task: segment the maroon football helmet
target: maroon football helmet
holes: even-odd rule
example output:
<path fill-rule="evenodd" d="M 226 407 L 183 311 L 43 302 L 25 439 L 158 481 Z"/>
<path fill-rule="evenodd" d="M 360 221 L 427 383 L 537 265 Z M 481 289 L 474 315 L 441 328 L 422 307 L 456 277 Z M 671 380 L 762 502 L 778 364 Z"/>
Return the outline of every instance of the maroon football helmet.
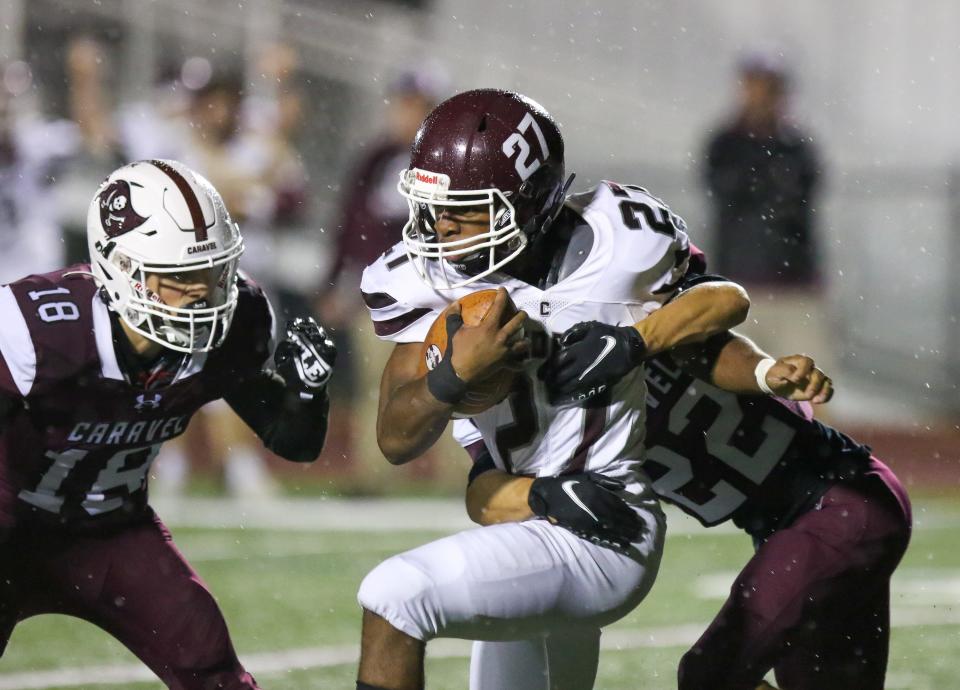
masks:
<path fill-rule="evenodd" d="M 398 190 L 409 202 L 410 217 L 402 232 L 405 248 L 422 279 L 436 289 L 451 289 L 467 285 L 497 270 L 517 256 L 537 233 L 544 232 L 562 208 L 565 193 L 563 140 L 555 121 L 539 104 L 519 94 L 497 89 L 479 89 L 458 94 L 437 106 L 423 122 L 413 142 L 410 167 L 402 172 Z M 489 232 L 465 239 L 441 241 L 434 229 L 439 207 L 472 207 L 488 205 L 490 220 Z M 444 260 L 460 271 L 460 275 L 448 275 Z"/>

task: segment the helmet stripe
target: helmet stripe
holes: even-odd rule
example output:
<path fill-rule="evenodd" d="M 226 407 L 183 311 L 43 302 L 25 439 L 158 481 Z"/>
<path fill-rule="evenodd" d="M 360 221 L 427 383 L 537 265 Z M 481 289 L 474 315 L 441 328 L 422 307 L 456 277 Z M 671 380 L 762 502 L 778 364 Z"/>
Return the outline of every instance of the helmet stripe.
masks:
<path fill-rule="evenodd" d="M 148 161 L 167 175 L 176 185 L 185 200 L 191 215 L 196 242 L 206 241 L 208 237 L 207 230 L 201 206 L 192 188 L 185 178 L 175 168 L 160 160 Z"/>

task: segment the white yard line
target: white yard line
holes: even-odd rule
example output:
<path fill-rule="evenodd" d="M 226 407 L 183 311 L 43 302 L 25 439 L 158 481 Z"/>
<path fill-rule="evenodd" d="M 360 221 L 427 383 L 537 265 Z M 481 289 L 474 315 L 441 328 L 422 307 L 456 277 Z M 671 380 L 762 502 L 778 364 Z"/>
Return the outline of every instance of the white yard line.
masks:
<path fill-rule="evenodd" d="M 98 686 L 151 681 L 155 678 L 145 667 L 135 664 L 118 664 L 111 666 L 79 666 L 46 671 L 37 671 L 0 674 L 0 690 L 42 690 L 53 687 L 82 687 L 90 683 L 90 679 L 96 679 Z M 356 663 L 358 656 L 357 645 L 338 645 L 247 654 L 243 655 L 244 665 L 255 675 L 269 676 L 296 670 L 304 670 Z M 601 648 L 607 651 L 627 651 L 638 649 L 683 647 L 691 645 L 704 630 L 705 625 L 697 623 L 646 629 L 622 630 L 614 629 L 603 634 Z M 907 627 L 937 625 L 960 625 L 960 611 L 932 610 L 915 610 L 909 615 L 895 615 L 893 627 Z M 446 639 L 431 641 L 428 652 L 429 658 L 469 658 L 470 641 Z M 900 683 L 905 680 L 901 677 L 893 687 L 911 687 Z"/>
<path fill-rule="evenodd" d="M 155 680 L 153 674 L 143 666 L 134 664 L 111 666 L 73 667 L 54 670 L 0 674 L 0 690 L 38 690 L 53 687 L 82 687 L 93 679 L 100 685 L 108 685 Z M 358 659 L 358 645 L 335 646 L 295 649 L 243 655 L 244 665 L 256 676 L 284 673 L 293 670 L 304 670 L 356 663 Z M 645 630 L 613 631 L 603 634 L 602 649 L 620 651 L 632 649 L 684 646 L 691 644 L 702 633 L 703 625 L 690 624 Z M 469 658 L 471 642 L 463 640 L 442 639 L 431 642 L 428 653 L 430 658 Z"/>

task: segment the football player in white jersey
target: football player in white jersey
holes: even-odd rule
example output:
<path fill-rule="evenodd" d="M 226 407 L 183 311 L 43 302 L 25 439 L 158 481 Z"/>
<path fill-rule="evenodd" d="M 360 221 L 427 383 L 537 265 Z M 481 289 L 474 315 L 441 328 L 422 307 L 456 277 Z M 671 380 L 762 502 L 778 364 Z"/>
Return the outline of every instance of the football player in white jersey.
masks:
<path fill-rule="evenodd" d="M 540 105 L 518 94 L 490 89 L 460 93 L 437 107 L 423 123 L 414 141 L 410 168 L 402 172 L 399 189 L 411 206 L 403 241 L 365 270 L 361 288 L 379 337 L 397 343 L 381 382 L 378 441 L 389 462 L 400 465 L 420 455 L 438 439 L 470 384 L 505 366 L 520 371 L 509 398 L 472 418 L 497 467 L 510 474 L 537 476 L 529 504 L 537 519 L 490 526 L 460 533 L 386 560 L 363 580 L 358 597 L 365 612 L 358 689 L 422 689 L 425 642 L 436 637 L 507 641 L 545 635 L 545 657 L 525 670 L 531 688 L 592 688 L 598 660 L 600 628 L 630 612 L 648 592 L 659 566 L 665 519 L 641 465 L 643 458 L 645 384 L 641 361 L 652 354 L 726 330 L 745 318 L 749 303 L 741 287 L 721 281 L 695 285 L 678 294 L 688 268 L 689 246 L 683 221 L 644 189 L 605 182 L 585 193 L 567 196 L 562 137 L 553 119 Z M 447 316 L 449 343 L 444 359 L 424 377 L 417 373 L 422 344 L 432 322 L 456 299 L 484 287 L 502 290 L 479 326 L 465 327 L 458 312 Z M 563 344 L 540 378 L 524 322 L 534 320 Z M 500 328 L 508 294 L 522 311 Z M 496 687 L 474 678 L 473 688 Z"/>

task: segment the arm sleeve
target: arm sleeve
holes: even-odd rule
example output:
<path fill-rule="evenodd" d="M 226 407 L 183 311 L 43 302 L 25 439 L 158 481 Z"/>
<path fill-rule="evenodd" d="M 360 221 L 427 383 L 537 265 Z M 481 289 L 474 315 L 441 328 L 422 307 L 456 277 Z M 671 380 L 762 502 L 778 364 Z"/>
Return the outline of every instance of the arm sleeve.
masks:
<path fill-rule="evenodd" d="M 329 400 L 326 392 L 309 400 L 301 399 L 297 393 L 286 388 L 282 378 L 273 371 L 263 370 L 259 375 L 246 379 L 235 387 L 224 398 L 231 407 L 258 436 L 269 450 L 285 459 L 296 462 L 313 462 L 323 449 L 328 424 Z"/>
<path fill-rule="evenodd" d="M 456 419 L 453 423 L 453 437 L 471 457 L 473 464 L 468 476 L 468 486 L 479 476 L 487 471 L 496 469 L 496 465 L 477 427 L 468 419 Z"/>
<path fill-rule="evenodd" d="M 717 274 L 703 273 L 688 271 L 678 283 L 676 291 L 667 302 L 672 301 L 691 288 L 707 283 L 728 282 L 733 282 L 723 276 Z"/>
<path fill-rule="evenodd" d="M 475 449 L 475 452 L 471 452 L 471 449 L 467 449 L 474 461 L 468 476 L 467 486 L 469 486 L 477 477 L 486 472 L 492 470 L 497 469 L 494 460 L 482 441 L 477 443 L 479 447 Z"/>

